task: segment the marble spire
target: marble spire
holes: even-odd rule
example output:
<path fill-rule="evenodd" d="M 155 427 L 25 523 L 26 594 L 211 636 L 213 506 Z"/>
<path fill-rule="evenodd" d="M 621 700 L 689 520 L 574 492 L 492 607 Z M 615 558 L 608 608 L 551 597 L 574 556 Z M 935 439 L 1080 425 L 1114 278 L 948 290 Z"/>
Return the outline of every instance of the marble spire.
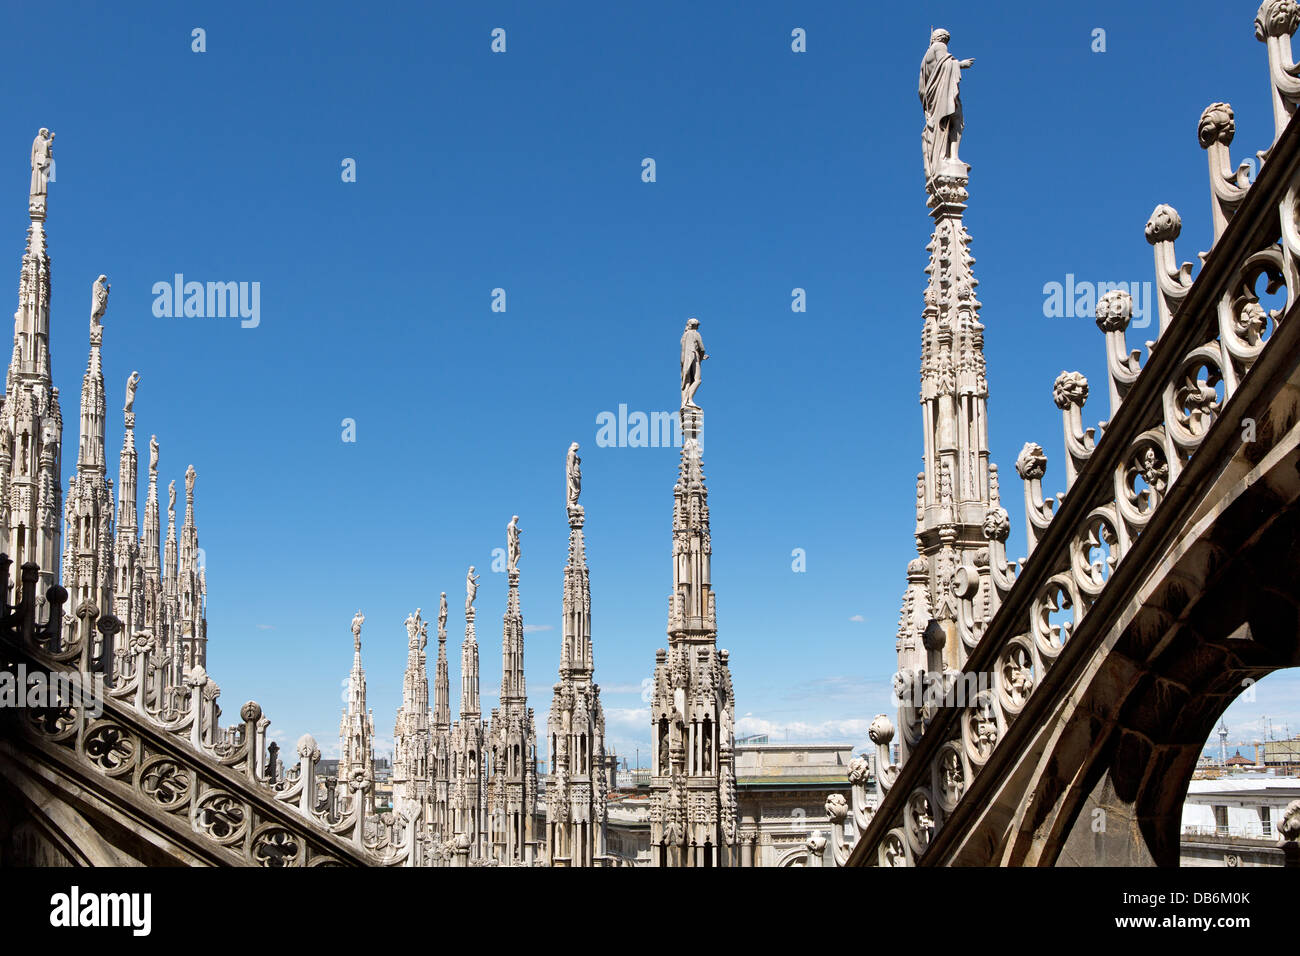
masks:
<path fill-rule="evenodd" d="M 373 713 L 367 709 L 366 682 L 361 656 L 361 632 L 365 617 L 359 610 L 352 621 L 351 628 L 354 640 L 354 656 L 347 683 L 348 703 L 341 717 L 338 775 L 340 789 L 345 788 L 352 800 L 361 799 L 366 810 L 372 813 L 374 809 L 374 724 Z"/>
<path fill-rule="evenodd" d="M 734 761 L 734 704 L 727 650 L 718 650 L 715 599 L 711 586 L 711 546 L 708 495 L 702 464 L 702 410 L 693 400 L 700 383 L 701 363 L 707 358 L 696 319 L 689 320 L 682 338 L 681 359 L 683 445 L 674 493 L 673 530 L 673 591 L 669 599 L 668 648 L 657 651 L 651 712 L 654 766 L 651 785 L 651 844 L 652 866 L 736 866 L 737 830 Z"/>
<path fill-rule="evenodd" d="M 989 461 L 988 396 L 984 342 L 970 237 L 963 220 L 968 194 L 970 166 L 957 159 L 957 146 L 964 124 L 957 90 L 961 72 L 974 61 L 956 59 L 947 51 L 948 32 L 936 29 L 922 65 L 921 92 L 926 124 L 923 139 L 926 200 L 933 223 L 923 309 L 920 385 L 923 470 L 917 475 L 915 539 L 919 555 L 909 563 L 896 642 L 898 669 L 895 689 L 907 700 L 924 700 L 926 676 L 962 667 L 993 609 L 988 550 L 990 537 L 1005 541 L 1009 522 L 999 500 L 997 466 Z M 903 759 L 919 728 L 904 727 L 901 742 Z M 975 609 L 974 616 L 959 614 L 959 604 L 969 600 Z"/>
<path fill-rule="evenodd" d="M 113 616 L 115 610 L 113 557 L 114 549 L 112 482 L 107 476 L 105 456 L 106 399 L 101 352 L 103 330 L 102 319 L 107 310 L 109 286 L 103 274 L 92 285 L 88 364 L 83 379 L 80 407 L 79 448 L 76 471 L 69 481 L 64 520 L 66 531 L 62 569 L 63 585 L 68 590 L 72 609 L 90 601 L 101 615 Z M 96 647 L 91 656 L 103 660 L 103 655 L 111 655 L 111 647 L 103 646 L 98 631 L 77 634 L 92 626 L 90 619 L 78 614 L 67 625 L 72 640 L 88 640 Z"/>
<path fill-rule="evenodd" d="M 45 229 L 49 181 L 53 168 L 52 142 L 55 134 L 43 128 L 32 144 L 29 224 L 21 268 L 17 309 L 14 314 L 14 345 L 0 411 L 0 532 L 3 536 L 3 551 L 14 561 L 15 601 L 19 598 L 20 579 L 16 569 L 30 561 L 40 567 L 36 598 L 39 606 L 47 588 L 60 581 L 61 538 L 63 510 L 61 466 L 62 419 L 57 388 L 53 385 L 49 347 L 51 284 Z"/>
<path fill-rule="evenodd" d="M 425 649 L 427 642 L 428 624 L 421 618 L 421 609 L 417 608 L 404 622 L 408 643 L 408 653 L 403 682 L 403 698 L 395 721 L 393 769 L 393 805 L 397 812 L 413 820 L 424 822 L 428 819 L 431 771 L 430 756 L 429 689 Z"/>
<path fill-rule="evenodd" d="M 581 463 L 578 443 L 573 442 L 566 456 L 566 500 L 569 529 L 569 550 L 563 578 L 561 644 L 559 679 L 555 686 L 547 725 L 552 771 L 546 806 L 547 853 L 552 866 L 595 866 L 604 864 L 606 851 L 607 806 L 605 789 L 600 782 L 603 765 L 605 720 L 598 687 L 595 683 L 591 631 L 591 595 L 584 536 L 585 510 L 579 502 L 581 487 Z"/>

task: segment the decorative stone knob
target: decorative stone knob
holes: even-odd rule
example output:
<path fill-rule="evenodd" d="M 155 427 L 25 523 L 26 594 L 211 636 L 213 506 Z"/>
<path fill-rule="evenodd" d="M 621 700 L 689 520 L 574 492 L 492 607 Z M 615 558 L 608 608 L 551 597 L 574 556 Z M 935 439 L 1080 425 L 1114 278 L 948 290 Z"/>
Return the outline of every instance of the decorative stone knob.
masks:
<path fill-rule="evenodd" d="M 832 793 L 827 796 L 825 803 L 825 810 L 831 823 L 836 824 L 842 824 L 846 820 L 848 812 L 848 805 L 844 796 L 839 793 Z"/>
<path fill-rule="evenodd" d="M 1088 383 L 1086 377 L 1077 371 L 1069 372 L 1063 371 L 1056 379 L 1053 388 L 1053 396 L 1054 402 L 1058 408 L 1064 410 L 1072 405 L 1082 407 L 1086 402 L 1088 394 Z"/>
<path fill-rule="evenodd" d="M 1160 242 L 1176 240 L 1181 232 L 1181 219 L 1174 207 L 1164 204 L 1159 204 L 1154 210 L 1145 227 L 1145 235 L 1148 243 L 1154 245 Z"/>
<path fill-rule="evenodd" d="M 888 746 L 892 740 L 895 732 L 892 723 L 886 715 L 880 714 L 875 717 L 870 724 L 868 734 L 873 743 L 878 746 Z"/>
<path fill-rule="evenodd" d="M 1207 148 L 1216 142 L 1226 146 L 1230 145 L 1235 135 L 1235 117 L 1229 103 L 1211 103 L 1203 112 L 1198 123 L 1198 140 L 1202 149 Z"/>
<path fill-rule="evenodd" d="M 1045 475 L 1047 464 L 1047 457 L 1041 446 L 1036 443 L 1029 442 L 1024 445 L 1016 461 L 1016 470 L 1023 480 L 1041 479 Z"/>
<path fill-rule="evenodd" d="M 1294 34 L 1300 23 L 1300 6 L 1293 0 L 1264 0 L 1259 9 L 1254 22 L 1256 38 L 1262 42 Z"/>

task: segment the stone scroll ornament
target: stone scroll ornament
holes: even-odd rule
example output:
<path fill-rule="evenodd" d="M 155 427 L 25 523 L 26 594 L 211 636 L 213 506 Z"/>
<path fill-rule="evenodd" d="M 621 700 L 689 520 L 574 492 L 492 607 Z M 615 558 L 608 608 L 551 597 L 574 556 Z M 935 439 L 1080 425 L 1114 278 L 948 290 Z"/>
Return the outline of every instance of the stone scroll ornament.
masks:
<path fill-rule="evenodd" d="M 923 143 L 924 166 L 927 182 L 941 174 L 946 166 L 960 166 L 960 174 L 964 175 L 965 167 L 958 158 L 958 146 L 964 127 L 964 120 L 959 91 L 962 70 L 973 66 L 974 59 L 957 60 L 946 48 L 951 36 L 946 29 L 940 28 L 932 32 L 929 46 L 922 62 L 919 80 L 919 93 L 925 116 Z"/>

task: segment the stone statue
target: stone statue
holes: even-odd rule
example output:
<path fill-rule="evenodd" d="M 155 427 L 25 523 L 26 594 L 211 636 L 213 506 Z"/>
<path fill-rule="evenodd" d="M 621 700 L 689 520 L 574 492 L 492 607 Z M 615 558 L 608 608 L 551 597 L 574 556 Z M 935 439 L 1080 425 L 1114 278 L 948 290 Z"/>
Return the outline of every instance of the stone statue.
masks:
<path fill-rule="evenodd" d="M 126 399 L 124 407 L 124 412 L 132 412 L 139 379 L 139 372 L 133 371 L 130 375 L 126 384 Z M 153 444 L 151 441 L 151 455 L 153 448 Z"/>
<path fill-rule="evenodd" d="M 354 616 L 351 625 L 351 629 L 354 636 L 354 648 L 356 652 L 360 652 L 360 636 L 365 617 L 359 609 Z"/>
<path fill-rule="evenodd" d="M 30 190 L 30 198 L 46 197 L 50 171 L 52 163 L 52 142 L 55 134 L 45 128 L 41 128 L 33 143 L 31 151 L 31 168 L 32 172 Z"/>
<path fill-rule="evenodd" d="M 446 596 L 446 592 L 441 592 L 440 597 L 440 608 L 438 618 L 438 627 L 439 633 L 445 632 L 445 627 L 448 615 Z"/>
<path fill-rule="evenodd" d="M 405 622 L 405 626 L 408 633 L 408 642 L 413 648 L 415 645 L 420 633 L 421 623 L 421 609 L 417 608 L 416 612 L 408 616 Z"/>
<path fill-rule="evenodd" d="M 581 460 L 578 454 L 579 443 L 573 442 L 569 448 L 566 460 L 567 503 L 570 508 L 577 506 L 581 489 Z"/>
<path fill-rule="evenodd" d="M 158 468 L 159 454 L 159 446 L 155 435 L 151 435 L 149 444 L 150 454 L 150 460 L 149 467 L 151 474 L 156 474 Z"/>
<path fill-rule="evenodd" d="M 473 610 L 472 606 L 477 594 L 478 584 L 478 578 L 475 574 L 475 566 L 470 566 L 467 573 L 466 584 L 466 602 L 465 607 L 467 616 Z"/>
<path fill-rule="evenodd" d="M 92 288 L 92 306 L 91 321 L 92 329 L 100 326 L 100 321 L 106 312 L 109 294 L 112 286 L 106 282 L 106 275 L 101 274 L 94 282 Z"/>
<path fill-rule="evenodd" d="M 681 387 L 683 407 L 696 407 L 693 397 L 701 382 L 701 363 L 709 357 L 705 351 L 700 333 L 698 332 L 699 320 L 695 318 L 689 318 L 681 342 Z"/>
<path fill-rule="evenodd" d="M 519 537 L 520 533 L 517 526 L 518 516 L 516 514 L 507 525 L 507 573 L 516 573 L 520 554 Z"/>
<path fill-rule="evenodd" d="M 926 123 L 923 138 L 924 164 L 927 182 L 941 173 L 944 166 L 950 163 L 959 163 L 958 146 L 964 126 L 959 90 L 961 71 L 973 65 L 974 59 L 957 60 L 946 48 L 951 36 L 946 29 L 940 28 L 932 32 L 930 45 L 924 57 L 919 76 L 919 94 L 924 110 Z"/>
<path fill-rule="evenodd" d="M 419 651 L 423 652 L 427 644 L 428 622 L 421 621 L 419 635 L 420 636 Z M 417 609 L 417 618 L 419 614 L 419 609 Z"/>
<path fill-rule="evenodd" d="M 188 466 L 184 476 L 187 498 L 192 497 L 196 476 L 196 472 L 192 464 Z"/>
<path fill-rule="evenodd" d="M 169 497 L 168 512 L 174 514 L 176 497 L 175 482 L 173 480 L 169 482 L 168 491 Z"/>

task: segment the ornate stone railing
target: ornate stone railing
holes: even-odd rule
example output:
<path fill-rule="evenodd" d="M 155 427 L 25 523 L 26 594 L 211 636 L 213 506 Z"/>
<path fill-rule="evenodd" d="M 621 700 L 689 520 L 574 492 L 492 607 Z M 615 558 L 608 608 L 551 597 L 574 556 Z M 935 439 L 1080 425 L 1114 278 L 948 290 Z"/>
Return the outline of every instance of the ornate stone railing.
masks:
<path fill-rule="evenodd" d="M 128 637 L 112 655 L 95 651 L 110 647 L 118 622 L 88 602 L 78 607 L 81 628 L 60 628 L 68 593 L 58 585 L 47 590 L 48 624 L 37 624 L 34 596 L 40 569 L 32 562 L 21 567 L 22 594 L 16 607 L 0 602 L 0 669 L 39 675 L 53 687 L 57 677 L 82 689 L 41 706 L 0 709 L 6 747 L 47 764 L 58 774 L 103 796 L 126 816 L 143 820 L 164 845 L 174 845 L 184 858 L 220 865 L 299 866 L 342 865 L 424 865 L 435 853 L 424 829 L 390 813 L 365 814 L 365 796 L 374 781 L 364 774 L 345 781 L 347 797 L 319 799 L 316 769 L 321 754 L 310 734 L 297 741 L 298 764 L 284 773 L 276 756 L 279 747 L 267 740 L 268 721 L 257 702 L 244 703 L 236 726 L 220 727 L 219 687 L 200 665 L 191 669 L 180 686 L 167 686 L 153 635 L 143 631 Z M 10 594 L 10 558 L 0 554 L 0 595 Z"/>
<path fill-rule="evenodd" d="M 1242 415 L 1288 352 L 1300 347 L 1300 326 L 1290 317 L 1300 285 L 1300 122 L 1291 119 L 1300 100 L 1300 67 L 1291 56 L 1291 38 L 1300 22 L 1296 0 L 1264 0 L 1255 22 L 1256 37 L 1267 45 L 1274 100 L 1275 136 L 1272 147 L 1257 154 L 1262 166 L 1252 185 L 1243 165 L 1234 171 L 1228 156 L 1236 125 L 1228 104 L 1210 104 L 1198 122 L 1198 137 L 1208 156 L 1215 242 L 1194 279 L 1191 263 L 1179 263 L 1174 250 L 1182 222 L 1174 208 L 1158 205 L 1145 228 L 1154 251 L 1159 325 L 1145 360 L 1126 344 L 1133 304 L 1127 291 L 1110 291 L 1097 303 L 1097 322 L 1106 339 L 1110 420 L 1093 429 L 1082 425 L 1089 384 L 1077 371 L 1060 374 L 1052 397 L 1063 413 L 1067 492 L 1053 500 L 1042 497 L 1047 458 L 1039 444 L 1027 443 L 1015 464 L 1025 487 L 1028 556 L 1016 565 L 1006 560 L 1007 514 L 996 505 L 985 522 L 994 614 L 986 627 L 961 626 L 969 651 L 963 671 L 944 671 L 941 699 L 917 706 L 911 693 L 926 675 L 903 673 L 896 679 L 906 762 L 893 766 L 888 753 L 896 728 L 881 714 L 869 730 L 877 752 L 878 781 L 869 793 L 866 766 L 851 768 L 852 804 L 827 802 L 833 829 L 827 850 L 810 845 L 810 856 L 825 855 L 839 865 L 915 865 L 941 841 L 948 823 L 970 811 L 962 800 L 979 773 L 1005 773 L 1013 762 L 1008 734 L 1021 719 L 1031 727 L 1093 648 L 1078 636 L 1090 614 L 1111 621 L 1190 515 L 1211 469 L 1251 437 L 1254 421 Z M 959 623 L 979 620 L 970 605 L 982 592 L 956 582 Z M 843 823 L 851 811 L 860 837 L 853 847 L 843 843 Z M 1271 366 L 1252 382 L 1251 371 L 1266 363 Z"/>

